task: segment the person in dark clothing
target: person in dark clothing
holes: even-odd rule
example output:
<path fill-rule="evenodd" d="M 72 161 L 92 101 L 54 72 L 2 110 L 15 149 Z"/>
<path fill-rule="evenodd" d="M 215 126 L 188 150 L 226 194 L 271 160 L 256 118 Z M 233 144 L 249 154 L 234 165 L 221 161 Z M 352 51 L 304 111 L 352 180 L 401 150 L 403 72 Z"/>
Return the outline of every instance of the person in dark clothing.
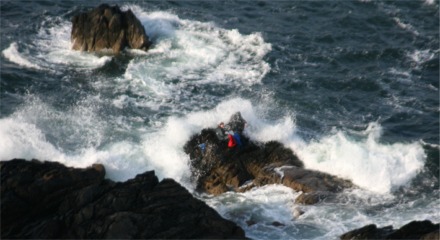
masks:
<path fill-rule="evenodd" d="M 218 138 L 218 139 L 222 141 L 223 140 L 227 140 L 228 138 L 228 136 L 225 131 L 225 126 L 223 122 L 221 122 L 218 126 L 215 131 Z"/>
<path fill-rule="evenodd" d="M 225 126 L 226 130 L 230 130 L 234 132 L 238 132 L 241 135 L 243 132 L 246 126 L 246 122 L 243 117 L 242 117 L 240 112 L 236 112 L 236 113 L 232 115 L 230 119 L 228 124 Z"/>

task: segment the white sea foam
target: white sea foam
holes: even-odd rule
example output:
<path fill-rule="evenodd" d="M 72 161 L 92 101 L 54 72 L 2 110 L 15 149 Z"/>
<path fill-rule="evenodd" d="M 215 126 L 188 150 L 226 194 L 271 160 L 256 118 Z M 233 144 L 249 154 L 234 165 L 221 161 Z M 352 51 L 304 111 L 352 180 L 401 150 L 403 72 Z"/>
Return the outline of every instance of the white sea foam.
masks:
<path fill-rule="evenodd" d="M 246 231 L 247 237 L 261 239 L 285 239 L 294 236 L 298 238 L 303 238 L 307 235 L 313 235 L 313 233 L 306 233 L 301 237 L 301 233 L 298 232 L 298 228 L 294 225 L 295 205 L 293 201 L 299 194 L 291 189 L 281 185 L 268 185 L 260 188 L 256 188 L 244 193 L 239 193 L 229 192 L 212 198 L 204 199 L 205 202 L 219 212 L 224 217 L 228 219 L 232 219 Z M 275 221 L 284 225 L 283 227 L 276 227 L 272 225 Z"/>
<path fill-rule="evenodd" d="M 401 18 L 395 17 L 393 19 L 399 27 L 403 29 L 408 31 L 417 36 L 419 35 L 419 33 L 411 24 L 402 22 Z"/>
<path fill-rule="evenodd" d="M 220 121 L 227 122 L 232 114 L 239 111 L 249 124 L 244 133 L 252 139 L 262 141 L 278 140 L 295 151 L 308 168 L 315 169 L 352 180 L 356 185 L 374 192 L 388 193 L 397 187 L 407 184 L 422 168 L 426 157 L 421 142 L 384 144 L 380 142 L 381 126 L 377 123 L 371 123 L 367 129 L 354 137 L 338 130 L 314 141 L 306 142 L 297 134 L 294 116 L 286 116 L 280 120 L 265 120 L 258 107 L 253 106 L 249 100 L 236 98 L 222 102 L 212 110 L 189 113 L 183 117 L 171 117 L 155 129 L 149 129 L 147 132 L 129 128 L 125 130 L 140 134 L 141 142 L 132 142 L 122 139 L 116 139 L 111 142 L 105 142 L 108 137 L 124 119 L 114 118 L 101 119 L 96 113 L 95 104 L 79 104 L 63 112 L 51 108 L 40 102 L 32 100 L 33 104 L 28 105 L 8 118 L 2 119 L 1 130 L 1 144 L 4 146 L 0 152 L 0 159 L 15 157 L 49 159 L 76 166 L 82 166 L 86 163 L 101 162 L 115 167 L 114 178 L 119 180 L 131 177 L 129 173 L 138 173 L 142 170 L 155 169 L 160 178 L 170 177 L 183 182 L 189 176 L 188 157 L 183 151 L 183 146 L 190 137 L 204 128 L 216 126 Z M 88 99 L 87 101 L 95 102 L 100 100 Z"/>
<path fill-rule="evenodd" d="M 217 82 L 221 84 L 229 84 L 239 80 L 241 84 L 251 85 L 259 82 L 270 69 L 269 65 L 262 59 L 271 49 L 271 44 L 265 43 L 260 33 L 242 35 L 236 29 L 229 30 L 218 27 L 213 23 L 181 19 L 175 14 L 162 11 L 146 12 L 137 5 L 125 5 L 125 9 L 131 8 L 141 21 L 154 44 L 148 53 L 134 50 L 129 51 L 141 57 L 134 59 L 127 69 L 126 78 L 131 79 L 136 78 L 137 82 L 148 86 L 152 86 L 177 79 L 189 81 L 197 81 L 197 83 Z M 41 68 L 55 70 L 61 65 L 81 69 L 92 69 L 99 68 L 111 61 L 112 56 L 100 56 L 90 53 L 71 50 L 70 36 L 71 32 L 71 22 L 57 17 L 48 17 L 42 24 L 32 43 L 25 43 L 22 51 L 18 51 L 16 43 L 12 43 L 10 47 L 4 50 L 3 54 L 11 61 L 25 67 L 40 69 Z M 160 93 L 164 91 L 168 94 L 166 89 L 172 86 L 167 86 L 163 89 L 157 88 L 153 92 Z M 31 56 L 27 53 L 31 50 L 37 52 Z"/>
<path fill-rule="evenodd" d="M 428 143 L 422 140 L 421 139 L 420 143 L 425 146 L 430 146 L 428 147 L 436 148 L 440 150 L 440 144 L 436 144 Z"/>
<path fill-rule="evenodd" d="M 47 157 L 58 156 L 61 154 L 54 146 L 47 142 L 44 135 L 35 125 L 24 122 L 20 122 L 13 118 L 9 118 L 5 119 L 0 119 L 0 160 L 9 160 L 15 158 L 19 158 L 30 159 L 34 158 L 41 159 L 50 159 Z"/>
<path fill-rule="evenodd" d="M 424 50 L 416 50 L 412 52 L 407 53 L 408 58 L 414 63 L 414 67 L 417 69 L 421 67 L 421 65 L 433 59 L 436 55 L 432 50 L 428 49 Z"/>
<path fill-rule="evenodd" d="M 255 106 L 248 100 L 237 98 L 224 101 L 211 110 L 190 113 L 182 117 L 170 117 L 163 124 L 143 132 L 129 127 L 125 130 L 139 135 L 142 141 L 138 142 L 116 138 L 106 143 L 102 142 L 108 137 L 107 128 L 111 132 L 125 119 L 108 117 L 104 120 L 99 117 L 96 104 L 102 101 L 97 97 L 93 97 L 62 111 L 53 108 L 34 97 L 30 97 L 27 104 L 10 116 L 0 120 L 0 159 L 22 158 L 58 161 L 68 166 L 79 167 L 87 167 L 94 163 L 103 163 L 106 169 L 108 178 L 119 181 L 127 180 L 144 171 L 154 170 L 160 179 L 167 177 L 174 178 L 188 188 L 192 188 L 191 183 L 187 181 L 189 174 L 188 157 L 183 151 L 183 146 L 190 137 L 204 128 L 216 126 L 220 120 L 226 122 L 233 113 L 239 110 L 249 124 L 244 133 L 253 139 L 261 141 L 278 140 L 293 148 L 308 167 L 348 178 L 366 190 L 358 189 L 342 194 L 340 198 L 348 198 L 345 202 L 312 206 L 301 206 L 293 203 L 300 193 L 284 186 L 272 185 L 254 189 L 245 193 L 228 193 L 203 199 L 223 216 L 234 221 L 244 228 L 248 237 L 273 239 L 292 238 L 328 239 L 336 237 L 349 230 L 374 222 L 381 226 L 392 224 L 403 224 L 414 219 L 430 219 L 439 217 L 435 210 L 421 211 L 424 202 L 428 202 L 428 209 L 438 209 L 438 202 L 429 200 L 407 203 L 421 206 L 417 208 L 405 207 L 403 213 L 397 206 L 379 215 L 371 215 L 371 212 L 393 202 L 394 198 L 389 193 L 391 188 L 408 182 L 425 157 L 418 143 L 402 144 L 383 144 L 379 142 L 381 134 L 380 124 L 372 123 L 364 132 L 359 132 L 356 139 L 340 131 L 336 131 L 314 142 L 306 142 L 298 136 L 294 116 L 286 116 L 280 120 L 265 120 L 266 106 Z M 79 146 L 76 150 L 70 151 L 56 143 L 69 133 L 73 133 L 72 143 Z M 297 207 L 305 211 L 304 215 L 296 216 Z M 281 227 L 272 226 L 273 221 L 285 225 Z M 75 135 L 74 129 L 78 129 L 79 135 Z M 75 137 L 80 143 L 74 142 Z"/>
<path fill-rule="evenodd" d="M 429 5 L 435 5 L 436 1 L 437 0 L 424 0 L 424 4 Z"/>
<path fill-rule="evenodd" d="M 236 99 L 222 103 L 216 108 L 210 111 L 193 113 L 181 118 L 170 118 L 156 128 L 145 130 L 139 129 L 129 124 L 134 121 L 128 118 L 129 123 L 124 127 L 123 132 L 136 135 L 143 140 L 138 142 L 119 137 L 114 131 L 119 131 L 119 126 L 124 125 L 125 118 L 108 116 L 104 119 L 99 114 L 100 105 L 102 100 L 97 97 L 93 96 L 62 110 L 56 109 L 34 96 L 29 96 L 24 105 L 10 116 L 0 120 L 0 159 L 5 160 L 16 158 L 48 160 L 60 162 L 68 166 L 79 167 L 87 167 L 94 163 L 101 163 L 105 165 L 109 178 L 120 181 L 132 178 L 137 174 L 147 170 L 155 170 L 157 175 L 161 179 L 166 177 L 174 178 L 189 187 L 190 183 L 184 181 L 189 174 L 188 164 L 188 157 L 183 151 L 183 146 L 192 134 L 199 132 L 203 128 L 216 126 L 219 121 L 227 121 L 235 111 L 241 111 L 244 117 L 251 119 L 252 109 L 250 102 L 240 99 Z"/>
<path fill-rule="evenodd" d="M 2 120 L 2 144 L 9 147 L 0 154 L 3 159 L 14 157 L 11 149 L 23 147 L 21 157 L 50 159 L 79 166 L 81 162 L 91 163 L 95 161 L 109 164 L 116 169 L 113 178 L 124 179 L 143 169 L 156 169 L 159 177 L 172 177 L 181 182 L 189 174 L 188 157 L 181 148 L 191 135 L 206 127 L 214 127 L 221 121 L 227 121 L 234 112 L 240 111 L 249 124 L 245 132 L 253 140 L 263 141 L 278 140 L 294 150 L 304 162 L 307 167 L 347 178 L 365 189 L 382 193 L 390 192 L 393 188 L 407 184 L 421 168 L 426 157 L 420 143 L 402 143 L 386 144 L 380 142 L 381 126 L 375 122 L 356 138 L 338 129 L 312 142 L 305 142 L 297 132 L 294 113 L 290 113 L 276 120 L 266 120 L 264 112 L 272 106 L 254 105 L 248 100 L 237 98 L 224 101 L 209 111 L 192 112 L 180 118 L 173 117 L 155 125 L 140 137 L 140 143 L 123 140 L 106 143 L 104 140 L 108 130 L 123 119 L 99 119 L 91 106 L 79 106 L 62 113 L 53 109 L 40 109 L 44 104 L 31 105 L 8 118 Z M 191 84 L 232 84 L 236 86 L 258 84 L 270 68 L 263 58 L 271 48 L 258 33 L 244 35 L 235 30 L 222 29 L 215 24 L 183 19 L 172 13 L 159 11 L 147 12 L 135 5 L 129 5 L 138 17 L 155 43 L 150 52 L 139 54 L 130 62 L 123 78 L 119 80 L 118 88 L 124 93 L 128 89 L 141 96 L 145 96 L 146 102 L 121 94 L 113 102 L 116 107 L 122 108 L 128 103 L 159 109 L 162 104 L 179 102 L 181 97 L 188 95 L 185 88 Z M 52 63 L 93 67 L 101 66 L 112 59 L 108 57 L 97 57 L 91 54 L 70 52 L 70 28 L 67 22 L 60 23 L 40 29 L 36 43 L 42 65 Z M 434 58 L 430 51 L 417 51 L 409 56 L 418 64 Z M 66 151 L 66 146 L 58 147 L 55 141 L 64 141 L 65 145 L 81 143 L 75 152 Z M 29 130 L 30 139 L 23 139 L 18 133 Z M 16 45 L 11 44 L 9 52 L 16 49 Z M 129 127 L 129 131 L 138 131 Z"/>
<path fill-rule="evenodd" d="M 401 143 L 387 144 L 379 142 L 382 129 L 378 123 L 370 123 L 369 127 L 362 134 L 361 139 L 356 139 L 340 131 L 337 131 L 316 141 L 303 145 L 304 146 L 291 144 L 291 146 L 298 154 L 308 168 L 315 169 L 352 180 L 357 185 L 368 190 L 380 193 L 388 193 L 395 188 L 409 183 L 423 167 L 426 157 L 422 146 L 419 142 L 409 143 Z"/>
<path fill-rule="evenodd" d="M 339 194 L 338 199 L 328 203 L 324 202 L 308 206 L 295 204 L 294 200 L 301 194 L 281 185 L 267 185 L 260 188 L 256 188 L 244 193 L 228 192 L 218 196 L 202 199 L 215 209 L 224 217 L 232 220 L 238 224 L 245 230 L 247 237 L 263 239 L 336 239 L 342 234 L 356 228 L 362 227 L 368 224 L 374 223 L 381 227 L 393 225 L 396 229 L 411 221 L 429 219 L 436 223 L 440 217 L 438 210 L 439 199 L 434 197 L 426 199 L 422 197 L 412 201 L 399 203 L 401 200 L 390 194 L 379 194 L 361 189 L 351 189 Z M 279 222 L 284 226 L 276 227 L 272 226 L 272 222 Z M 303 211 L 302 215 L 298 216 L 297 211 Z"/>
<path fill-rule="evenodd" d="M 32 60 L 27 59 L 25 56 L 18 51 L 18 46 L 16 42 L 12 42 L 8 48 L 2 51 L 3 56 L 7 58 L 10 61 L 24 67 L 36 69 L 40 69 L 42 68 L 38 65 L 31 62 Z"/>
<path fill-rule="evenodd" d="M 45 22 L 40 29 L 35 39 L 35 47 L 38 52 L 37 56 L 42 65 L 44 65 L 49 69 L 56 70 L 53 65 L 56 64 L 55 67 L 72 67 L 78 69 L 94 69 L 99 68 L 111 61 L 112 57 L 108 56 L 99 56 L 95 54 L 86 52 L 76 51 L 71 49 L 72 45 L 70 40 L 71 34 L 71 23 L 65 20 L 56 18 L 55 19 L 49 18 Z"/>
<path fill-rule="evenodd" d="M 144 141 L 144 148 L 149 159 L 154 159 L 155 165 L 161 169 L 168 169 L 173 177 L 181 178 L 179 174 L 187 165 L 188 157 L 183 153 L 181 148 L 189 137 L 203 128 L 216 126 L 219 121 L 228 121 L 230 115 L 239 110 L 248 123 L 245 133 L 252 139 L 265 142 L 272 140 L 277 140 L 292 148 L 304 162 L 307 168 L 314 169 L 352 180 L 355 184 L 370 191 L 381 193 L 390 193 L 394 189 L 409 183 L 423 167 L 426 157 L 421 143 L 417 142 L 409 143 L 398 143 L 388 144 L 379 142 L 383 128 L 377 123 L 370 123 L 365 131 L 357 133 L 356 137 L 337 130 L 315 141 L 308 142 L 303 140 L 296 131 L 295 121 L 292 116 L 286 116 L 280 121 L 270 121 L 259 115 L 258 110 L 247 100 L 238 98 L 222 102 L 214 110 L 188 114 L 183 118 L 171 118 L 158 135 L 152 136 Z"/>
<path fill-rule="evenodd" d="M 142 171 L 151 170 L 146 163 L 141 151 L 134 143 L 124 141 L 113 143 L 108 146 L 100 150 L 94 147 L 86 147 L 78 149 L 74 152 L 68 152 L 64 149 L 58 147 L 47 139 L 47 134 L 35 124 L 28 123 L 24 121 L 19 121 L 15 118 L 9 118 L 5 119 L 0 119 L 0 160 L 9 160 L 14 158 L 47 160 L 59 162 L 67 166 L 84 168 L 90 166 L 95 163 L 100 163 L 104 164 L 107 173 L 106 177 L 118 181 L 123 181 L 133 177 Z"/>
<path fill-rule="evenodd" d="M 408 70 L 401 70 L 394 68 L 390 68 L 389 71 L 389 73 L 399 77 L 399 79 L 410 79 L 411 77 L 412 76 L 410 71 Z"/>
<path fill-rule="evenodd" d="M 249 101 L 241 99 L 232 99 L 221 104 L 215 109 L 219 113 L 224 110 L 228 114 L 220 116 L 216 114 L 203 117 L 210 120 L 208 125 L 215 126 L 216 121 L 211 120 L 214 118 L 218 121 L 227 121 L 230 114 L 235 111 L 240 111 L 249 124 L 245 132 L 251 139 L 264 142 L 272 140 L 278 140 L 294 150 L 305 164 L 307 168 L 315 169 L 352 180 L 357 185 L 368 190 L 380 193 L 389 193 L 395 188 L 409 183 L 422 168 L 426 159 L 422 144 L 418 142 L 408 143 L 381 143 L 382 128 L 377 122 L 370 123 L 367 129 L 354 135 L 337 130 L 319 139 L 309 142 L 302 139 L 297 132 L 294 116 L 286 116 L 280 120 L 265 120 Z"/>
<path fill-rule="evenodd" d="M 347 231 L 373 222 L 381 226 L 393 224 L 397 227 L 411 220 L 439 219 L 438 211 L 439 199 L 420 199 L 381 209 L 382 205 L 393 204 L 392 190 L 409 182 L 422 167 L 426 158 L 422 146 L 425 142 L 399 143 L 382 143 L 381 138 L 381 127 L 379 123 L 371 123 L 364 132 L 336 130 L 309 142 L 301 138 L 293 111 L 280 117 L 271 115 L 269 109 L 277 107 L 272 103 L 264 103 L 237 98 L 224 100 L 210 110 L 196 110 L 202 104 L 194 93 L 187 102 L 199 101 L 186 115 L 184 111 L 176 112 L 180 117 L 164 117 L 154 120 L 148 129 L 138 124 L 144 120 L 140 117 L 116 116 L 100 116 L 102 101 L 109 101 L 120 110 L 128 106 L 147 107 L 158 111 L 172 99 L 171 106 L 186 94 L 186 87 L 194 83 L 199 86 L 204 84 L 242 86 L 258 84 L 270 68 L 263 58 L 270 48 L 259 33 L 244 35 L 235 30 L 222 29 L 214 24 L 182 19 L 175 14 L 161 11 L 149 12 L 134 6 L 135 14 L 139 16 L 155 45 L 147 53 L 134 50 L 129 53 L 135 56 L 123 77 L 113 86 L 103 81 L 99 87 L 110 87 L 121 92 L 111 100 L 103 100 L 98 97 L 91 97 L 62 110 L 53 107 L 36 98 L 31 98 L 11 115 L 0 119 L 0 160 L 16 158 L 51 160 L 75 167 L 87 167 L 94 163 L 103 163 L 107 171 L 107 177 L 114 180 L 125 180 L 147 170 L 155 170 L 159 178 L 172 177 L 188 187 L 188 157 L 183 151 L 183 145 L 192 135 L 207 127 L 214 127 L 221 121 L 227 122 L 233 113 L 240 111 L 248 123 L 245 134 L 254 140 L 263 141 L 278 140 L 295 151 L 308 167 L 349 179 L 363 188 L 340 194 L 349 199 L 348 203 L 304 206 L 305 214 L 294 220 L 294 199 L 300 194 L 284 186 L 274 185 L 257 188 L 245 193 L 228 193 L 204 200 L 224 216 L 238 222 L 245 230 L 248 237 L 264 239 L 317 239 L 333 239 Z M 53 26 L 44 25 L 37 37 L 34 45 L 15 47 L 18 56 L 42 68 L 52 68 L 59 65 L 80 69 L 96 69 L 111 61 L 110 57 L 70 51 L 69 26 L 68 22 L 48 20 Z M 407 55 L 417 65 L 432 59 L 431 52 L 417 51 Z M 391 68 L 390 73 L 409 81 L 408 72 Z M 39 52 L 34 59 L 29 57 L 28 50 Z M 280 222 L 286 226 L 277 227 L 270 225 L 274 221 Z M 118 135 L 133 134 L 134 138 L 125 138 Z M 255 221 L 256 225 L 248 226 L 247 220 Z M 135 97 L 128 95 L 129 90 L 139 95 Z M 376 205 L 379 213 L 374 213 Z M 271 98 L 269 93 L 265 101 Z"/>
<path fill-rule="evenodd" d="M 43 23 L 36 36 L 33 37 L 32 43 L 22 43 L 19 50 L 18 44 L 15 42 L 11 43 L 9 47 L 1 52 L 8 60 L 26 68 L 41 69 L 52 71 L 58 71 L 67 67 L 82 70 L 86 70 L 99 68 L 111 61 L 112 57 L 108 56 L 99 56 L 95 54 L 71 50 L 70 33 L 71 35 L 71 23 L 68 21 L 56 18 L 48 18 Z"/>
<path fill-rule="evenodd" d="M 381 193 L 388 193 L 395 188 L 409 183 L 423 167 L 426 157 L 422 146 L 419 142 L 386 144 L 380 142 L 382 130 L 381 126 L 377 123 L 370 123 L 367 129 L 355 138 L 340 130 L 336 130 L 328 135 L 314 141 L 306 142 L 298 135 L 295 122 L 290 116 L 286 116 L 282 121 L 272 122 L 259 119 L 251 120 L 251 127 L 246 131 L 251 138 L 261 141 L 277 140 L 282 142 L 294 150 L 299 156 L 307 168 L 318 170 L 342 177 L 353 181 L 357 185 L 368 190 Z"/>
<path fill-rule="evenodd" d="M 153 170 L 148 165 L 139 144 L 123 139 L 116 139 L 112 142 L 107 141 L 111 136 L 112 131 L 115 131 L 116 120 L 100 118 L 96 111 L 94 104 L 98 100 L 88 99 L 68 109 L 60 110 L 55 109 L 34 96 L 30 96 L 27 100 L 27 104 L 7 118 L 0 119 L 0 160 L 8 160 L 13 158 L 34 159 L 56 161 L 72 167 L 87 167 L 94 163 L 101 163 L 105 165 L 107 172 L 107 177 L 116 180 L 126 180 L 145 170 Z"/>
<path fill-rule="evenodd" d="M 200 132 L 203 128 L 214 127 L 221 121 L 226 122 L 233 113 L 239 110 L 246 119 L 251 119 L 253 114 L 250 102 L 242 99 L 233 99 L 220 103 L 217 107 L 210 111 L 194 112 L 180 118 L 172 117 L 168 119 L 164 125 L 156 132 L 148 133 L 144 135 L 143 146 L 145 156 L 149 159 L 151 165 L 157 170 L 160 178 L 167 177 L 171 177 L 186 184 L 184 181 L 190 174 L 188 166 L 189 157 L 183 150 L 183 146 L 193 134 Z"/>
<path fill-rule="evenodd" d="M 263 58 L 271 49 L 271 45 L 265 42 L 260 32 L 247 35 L 241 34 L 235 29 L 228 30 L 219 27 L 214 23 L 183 19 L 173 13 L 161 11 L 147 12 L 136 5 L 127 5 L 123 8 L 130 8 L 140 20 L 154 44 L 146 54 L 140 54 L 130 62 L 124 75 L 124 79 L 118 80 L 130 86 L 130 90 L 137 94 L 150 97 L 149 101 L 154 101 L 157 105 L 165 102 L 180 103 L 180 99 L 189 97 L 192 86 L 198 86 L 207 84 L 236 86 L 237 87 L 259 84 L 270 69 L 269 64 L 265 62 Z"/>

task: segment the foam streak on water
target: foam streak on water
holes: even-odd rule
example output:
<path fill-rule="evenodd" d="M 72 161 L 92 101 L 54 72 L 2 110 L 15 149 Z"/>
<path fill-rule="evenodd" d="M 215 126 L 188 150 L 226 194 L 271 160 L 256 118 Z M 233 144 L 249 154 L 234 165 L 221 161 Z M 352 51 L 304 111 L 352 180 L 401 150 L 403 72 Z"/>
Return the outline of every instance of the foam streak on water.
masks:
<path fill-rule="evenodd" d="M 16 42 L 12 43 L 11 44 L 7 49 L 3 50 L 2 54 L 10 61 L 15 63 L 21 66 L 28 67 L 28 68 L 41 69 L 41 67 L 35 64 L 30 62 L 29 60 L 22 56 L 18 50 L 18 47 Z"/>

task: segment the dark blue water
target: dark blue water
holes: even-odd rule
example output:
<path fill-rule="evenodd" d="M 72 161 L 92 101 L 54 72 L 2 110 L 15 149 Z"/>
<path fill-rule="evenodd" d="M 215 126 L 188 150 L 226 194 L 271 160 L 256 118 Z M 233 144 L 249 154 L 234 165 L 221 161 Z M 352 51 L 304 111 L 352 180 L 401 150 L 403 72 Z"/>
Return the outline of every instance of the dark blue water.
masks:
<path fill-rule="evenodd" d="M 300 194 L 279 186 L 269 186 L 244 194 L 231 194 L 205 200 L 224 216 L 240 224 L 251 238 L 327 239 L 336 237 L 345 231 L 374 222 L 380 225 L 402 225 L 409 221 L 426 219 L 439 222 L 439 0 L 415 1 L 155 1 L 117 3 L 125 9 L 131 9 L 141 21 L 154 44 L 150 52 L 126 51 L 117 56 L 101 53 L 81 53 L 70 50 L 71 16 L 99 5 L 101 1 L 1 1 L 0 28 L 1 35 L 0 158 L 5 160 L 17 157 L 47 159 L 81 167 L 100 161 L 108 170 L 108 177 L 117 180 L 125 180 L 142 171 L 154 169 L 160 177 L 172 177 L 190 189 L 188 160 L 182 149 L 184 142 L 194 133 L 228 119 L 236 111 L 240 111 L 251 126 L 246 130 L 249 137 L 259 141 L 278 140 L 294 150 L 308 167 L 352 180 L 361 189 L 344 193 L 339 204 L 323 204 L 311 207 L 297 206 L 292 201 Z M 292 209 L 302 207 L 307 212 L 300 219 L 293 219 Z M 278 228 L 265 224 L 272 221 L 281 221 L 287 226 Z M 260 223 L 249 227 L 245 222 L 250 219 L 259 219 Z"/>

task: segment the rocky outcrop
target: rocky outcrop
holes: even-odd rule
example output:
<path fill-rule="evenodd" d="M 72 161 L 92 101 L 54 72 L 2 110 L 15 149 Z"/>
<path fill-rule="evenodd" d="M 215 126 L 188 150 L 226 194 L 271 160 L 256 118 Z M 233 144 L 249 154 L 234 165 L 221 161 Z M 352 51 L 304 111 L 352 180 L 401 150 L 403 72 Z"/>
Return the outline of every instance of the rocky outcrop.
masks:
<path fill-rule="evenodd" d="M 197 190 L 215 195 L 230 191 L 245 191 L 255 186 L 260 186 L 268 184 L 282 184 L 297 191 L 301 191 L 305 194 L 300 198 L 305 200 L 300 203 L 313 204 L 346 188 L 354 187 L 351 182 L 321 172 L 304 169 L 303 164 L 295 154 L 291 150 L 284 147 L 281 143 L 273 141 L 262 143 L 250 141 L 245 135 L 241 134 L 241 138 L 242 146 L 237 146 L 233 148 L 228 148 L 228 141 L 218 137 L 215 129 L 203 129 L 200 134 L 196 134 L 188 141 L 184 147 L 185 152 L 190 155 L 190 164 L 193 176 L 193 180 L 197 182 Z M 225 128 L 228 130 L 235 130 L 241 133 L 246 123 L 239 113 L 235 113 Z"/>
<path fill-rule="evenodd" d="M 434 224 L 430 221 L 426 220 L 424 221 L 413 221 L 401 227 L 400 229 L 394 230 L 392 226 L 382 227 L 384 228 L 379 228 L 374 224 L 368 225 L 358 229 L 353 230 L 342 235 L 340 237 L 342 240 L 349 239 L 353 240 L 358 239 L 427 239 L 440 239 L 439 230 L 440 232 L 440 224 Z"/>
<path fill-rule="evenodd" d="M 126 47 L 134 49 L 148 50 L 151 44 L 143 26 L 133 13 L 131 10 L 121 11 L 117 5 L 112 7 L 106 4 L 103 4 L 88 12 L 77 14 L 72 19 L 72 28 L 71 35 L 72 49 L 83 51 L 99 51 L 105 49 L 111 49 L 114 53 L 118 53 Z"/>
<path fill-rule="evenodd" d="M 62 238 L 77 239 L 91 239 L 110 238 L 127 239 L 132 238 L 141 239 L 188 238 L 192 239 L 197 238 L 245 238 L 243 230 L 233 223 L 220 217 L 218 213 L 201 201 L 194 198 L 187 190 L 171 179 L 165 179 L 159 182 L 153 171 L 143 173 L 125 182 L 115 182 L 104 179 L 106 169 L 101 165 L 97 165 L 84 169 L 68 168 L 58 163 L 20 160 L 0 162 L 1 172 L 1 238 L 7 238 L 58 239 Z"/>

